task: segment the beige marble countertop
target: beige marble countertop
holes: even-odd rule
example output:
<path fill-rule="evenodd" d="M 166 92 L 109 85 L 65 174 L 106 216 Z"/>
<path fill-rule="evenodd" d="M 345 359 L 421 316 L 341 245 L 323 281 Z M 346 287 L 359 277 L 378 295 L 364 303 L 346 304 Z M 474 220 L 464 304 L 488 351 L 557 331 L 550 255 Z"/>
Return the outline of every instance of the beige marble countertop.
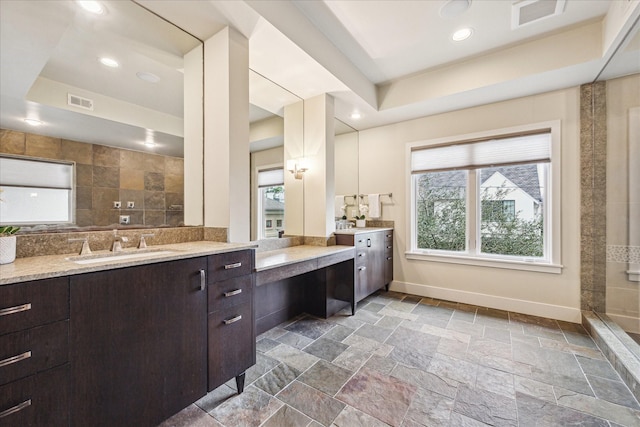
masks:
<path fill-rule="evenodd" d="M 355 228 L 336 230 L 335 229 L 334 234 L 350 235 L 354 235 L 362 233 L 370 232 L 375 231 L 380 231 L 393 230 L 393 228 L 391 227 L 366 227 L 362 228 Z"/>
<path fill-rule="evenodd" d="M 12 263 L 0 265 L 0 285 L 4 285 L 26 281 L 72 275 L 120 268 L 132 266 L 190 258 L 257 247 L 254 243 L 246 243 L 242 244 L 205 241 L 196 241 L 194 242 L 149 246 L 147 250 L 127 249 L 118 253 L 114 259 L 107 258 L 98 262 L 79 264 L 73 260 L 87 260 L 102 256 L 108 256 L 113 253 L 106 251 L 94 251 L 91 255 L 79 256 L 75 254 L 42 256 L 19 258 Z M 139 257 L 124 259 L 118 259 L 119 255 L 139 254 Z"/>
<path fill-rule="evenodd" d="M 260 271 L 292 264 L 331 255 L 342 252 L 354 251 L 354 247 L 341 245 L 326 246 L 300 245 L 282 249 L 260 252 L 256 253 L 255 264 L 255 271 Z"/>

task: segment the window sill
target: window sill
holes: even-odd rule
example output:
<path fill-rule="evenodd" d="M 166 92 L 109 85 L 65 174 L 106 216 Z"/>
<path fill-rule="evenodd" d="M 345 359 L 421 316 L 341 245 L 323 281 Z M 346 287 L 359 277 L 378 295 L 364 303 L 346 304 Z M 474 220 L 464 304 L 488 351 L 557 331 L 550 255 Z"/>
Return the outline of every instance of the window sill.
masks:
<path fill-rule="evenodd" d="M 491 258 L 471 257 L 473 256 L 443 254 L 416 252 L 405 252 L 405 259 L 459 264 L 495 268 L 518 270 L 556 274 L 561 274 L 563 266 L 559 264 L 553 264 L 537 262 L 532 262 L 513 260 L 507 260 Z"/>

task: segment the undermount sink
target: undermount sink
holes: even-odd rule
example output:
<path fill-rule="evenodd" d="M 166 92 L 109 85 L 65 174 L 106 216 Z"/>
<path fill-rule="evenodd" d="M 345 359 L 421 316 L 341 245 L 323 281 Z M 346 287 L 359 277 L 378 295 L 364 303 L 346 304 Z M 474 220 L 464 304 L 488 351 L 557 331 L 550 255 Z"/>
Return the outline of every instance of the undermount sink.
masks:
<path fill-rule="evenodd" d="M 148 250 L 138 250 L 127 252 L 116 252 L 100 254 L 67 257 L 66 259 L 78 264 L 88 264 L 99 263 L 109 261 L 117 261 L 144 258 L 151 256 L 164 255 L 175 253 L 171 250 L 154 249 Z"/>

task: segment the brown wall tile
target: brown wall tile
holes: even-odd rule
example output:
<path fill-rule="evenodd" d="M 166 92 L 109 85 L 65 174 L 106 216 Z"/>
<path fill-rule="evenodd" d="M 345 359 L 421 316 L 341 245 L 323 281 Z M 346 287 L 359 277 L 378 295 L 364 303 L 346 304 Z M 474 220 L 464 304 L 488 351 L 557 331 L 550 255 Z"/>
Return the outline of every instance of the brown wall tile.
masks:
<path fill-rule="evenodd" d="M 40 135 L 30 134 L 26 134 L 26 147 L 25 154 L 29 156 L 58 160 L 61 159 L 61 140 L 58 138 L 54 138 Z"/>
<path fill-rule="evenodd" d="M 105 226 L 114 225 L 118 224 L 119 214 L 117 211 L 112 210 L 94 209 L 92 212 L 92 217 L 93 225 L 100 226 Z"/>
<path fill-rule="evenodd" d="M 153 172 L 144 172 L 144 189 L 150 191 L 165 191 L 165 178 L 163 173 Z"/>
<path fill-rule="evenodd" d="M 184 213 L 181 211 L 167 211 L 165 212 L 166 216 L 166 223 L 171 226 L 178 226 L 183 225 L 184 221 Z"/>
<path fill-rule="evenodd" d="M 140 190 L 144 190 L 144 171 L 140 170 L 126 169 L 120 169 L 120 189 Z"/>
<path fill-rule="evenodd" d="M 182 158 L 170 157 L 166 157 L 165 160 L 165 171 L 164 171 L 166 175 L 177 175 L 184 176 L 184 162 Z"/>
<path fill-rule="evenodd" d="M 122 201 L 122 211 L 129 211 L 133 210 L 135 211 L 144 209 L 144 190 L 132 190 L 120 189 L 120 199 L 118 199 Z M 127 202 L 130 201 L 134 202 L 134 208 L 132 209 L 127 208 Z"/>
<path fill-rule="evenodd" d="M 145 225 L 157 225 L 157 226 L 166 224 L 165 217 L 165 210 L 145 210 L 144 219 Z"/>
<path fill-rule="evenodd" d="M 144 161 L 145 157 L 144 153 L 130 150 L 126 150 L 122 149 L 124 150 L 120 150 L 120 168 L 143 170 L 144 168 Z"/>
<path fill-rule="evenodd" d="M 165 169 L 165 157 L 160 155 L 150 154 L 144 153 L 144 165 L 143 169 L 146 171 L 153 172 L 164 173 Z"/>
<path fill-rule="evenodd" d="M 111 167 L 93 166 L 93 187 L 112 188 L 120 189 L 120 175 L 119 168 Z"/>
<path fill-rule="evenodd" d="M 93 163 L 93 145 L 85 143 L 67 140 L 61 140 L 61 158 L 65 160 L 75 161 L 77 164 L 90 165 Z"/>
<path fill-rule="evenodd" d="M 81 227 L 93 225 L 92 210 L 88 209 L 76 209 L 76 224 Z"/>
<path fill-rule="evenodd" d="M 144 204 L 144 210 L 160 210 L 165 211 L 165 193 L 160 191 L 145 191 Z"/>
<path fill-rule="evenodd" d="M 93 162 L 94 166 L 119 167 L 120 163 L 120 150 L 112 147 L 103 146 L 97 145 L 93 145 Z"/>
<path fill-rule="evenodd" d="M 81 164 L 76 163 L 76 186 L 93 186 L 93 166 L 89 165 Z"/>
<path fill-rule="evenodd" d="M 92 187 L 76 186 L 76 209 L 81 210 L 79 209 L 86 210 L 91 210 L 93 201 L 93 191 Z"/>
<path fill-rule="evenodd" d="M 165 191 L 170 192 L 178 193 L 184 191 L 184 179 L 183 175 L 165 175 L 164 180 L 165 178 L 164 187 Z"/>
<path fill-rule="evenodd" d="M 184 193 L 174 193 L 166 192 L 165 195 L 166 210 L 184 210 Z M 179 206 L 181 207 L 178 209 L 172 209 L 171 206 Z"/>
<path fill-rule="evenodd" d="M 8 154 L 24 155 L 26 148 L 26 135 L 22 132 L 15 131 L 3 129 L 0 129 L 0 152 Z"/>
<path fill-rule="evenodd" d="M 94 210 L 109 210 L 113 209 L 113 201 L 119 201 L 119 190 L 110 188 L 93 188 L 93 199 L 92 201 Z"/>

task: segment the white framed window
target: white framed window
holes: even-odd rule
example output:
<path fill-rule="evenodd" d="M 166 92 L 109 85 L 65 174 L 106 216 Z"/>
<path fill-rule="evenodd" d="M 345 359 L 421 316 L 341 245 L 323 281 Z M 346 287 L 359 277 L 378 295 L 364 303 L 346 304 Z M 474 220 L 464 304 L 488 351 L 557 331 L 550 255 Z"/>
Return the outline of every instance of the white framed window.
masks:
<path fill-rule="evenodd" d="M 72 224 L 74 220 L 74 207 L 75 203 L 74 186 L 74 163 L 27 157 L 2 155 L 0 159 L 0 200 L 0 225 Z"/>
<path fill-rule="evenodd" d="M 495 267 L 560 273 L 560 122 L 554 121 L 519 127 L 407 144 L 407 185 L 410 196 L 408 238 L 410 244 L 406 258 Z"/>
<path fill-rule="evenodd" d="M 277 237 L 279 232 L 284 229 L 284 210 L 285 206 L 284 179 L 284 170 L 281 165 L 280 167 L 270 168 L 258 170 L 257 175 L 258 193 L 257 214 L 258 234 L 258 239 Z"/>

